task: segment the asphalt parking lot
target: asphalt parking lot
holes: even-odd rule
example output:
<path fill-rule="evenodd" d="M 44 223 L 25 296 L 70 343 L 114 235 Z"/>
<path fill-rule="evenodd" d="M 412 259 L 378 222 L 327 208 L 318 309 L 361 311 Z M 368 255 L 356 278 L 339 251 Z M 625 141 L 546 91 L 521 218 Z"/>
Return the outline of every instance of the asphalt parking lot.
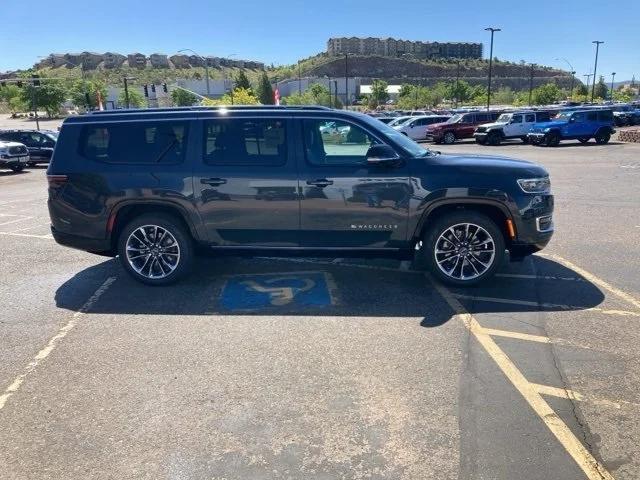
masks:
<path fill-rule="evenodd" d="M 0 319 L 0 479 L 68 479 L 73 478 L 166 479 L 635 479 L 640 473 L 640 274 L 640 145 L 614 143 L 604 146 L 569 142 L 553 149 L 514 144 L 484 148 L 469 142 L 434 148 L 447 152 L 514 156 L 539 162 L 550 171 L 556 200 L 556 234 L 547 250 L 520 263 L 505 265 L 492 283 L 463 291 L 440 286 L 404 261 L 347 259 L 204 258 L 194 274 L 176 286 L 149 289 L 128 278 L 116 261 L 57 246 L 49 234 L 44 169 L 35 167 L 20 174 L 0 171 L 0 292 L 4 306 Z"/>

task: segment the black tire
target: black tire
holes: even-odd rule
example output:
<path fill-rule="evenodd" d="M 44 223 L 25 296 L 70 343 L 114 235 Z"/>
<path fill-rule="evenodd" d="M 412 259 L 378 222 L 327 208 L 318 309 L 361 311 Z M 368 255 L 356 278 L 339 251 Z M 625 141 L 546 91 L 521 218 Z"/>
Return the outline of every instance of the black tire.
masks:
<path fill-rule="evenodd" d="M 422 240 L 422 248 L 416 253 L 416 266 L 426 268 L 439 282 L 455 286 L 468 286 L 475 285 L 491 277 L 504 262 L 505 254 L 505 240 L 502 232 L 492 219 L 481 213 L 469 210 L 443 215 L 435 221 L 425 233 Z M 494 249 L 493 258 L 486 268 L 480 275 L 467 279 L 455 278 L 446 274 L 438 265 L 436 258 L 436 246 L 439 238 L 449 229 L 460 224 L 472 224 L 480 227 L 492 238 Z M 465 268 L 465 260 L 463 260 L 461 271 Z"/>
<path fill-rule="evenodd" d="M 16 165 L 11 165 L 10 167 L 13 172 L 18 173 L 23 171 L 24 169 L 24 165 L 20 164 Z"/>
<path fill-rule="evenodd" d="M 483 138 L 476 137 L 475 139 L 476 143 L 482 145 L 486 145 L 486 138 L 487 137 Z"/>
<path fill-rule="evenodd" d="M 497 132 L 492 132 L 488 134 L 487 139 L 487 144 L 492 146 L 496 146 L 500 145 L 501 141 L 501 135 Z"/>
<path fill-rule="evenodd" d="M 596 143 L 601 145 L 603 144 L 607 144 L 609 141 L 611 136 L 609 132 L 598 132 L 595 137 L 595 139 Z"/>
<path fill-rule="evenodd" d="M 555 147 L 559 145 L 560 141 L 560 137 L 559 133 L 555 132 L 549 132 L 549 133 L 545 135 L 545 145 L 549 147 Z"/>
<path fill-rule="evenodd" d="M 190 271 L 194 255 L 193 241 L 189 232 L 176 217 L 165 214 L 144 214 L 132 220 L 121 230 L 117 244 L 118 255 L 121 263 L 125 270 L 136 280 L 146 284 L 155 286 L 166 285 L 176 282 Z M 134 232 L 145 226 L 155 226 L 165 230 L 174 238 L 178 248 L 178 256 L 173 271 L 160 278 L 150 278 L 151 270 L 149 270 L 149 275 L 136 271 L 127 256 L 126 252 L 127 242 Z"/>
<path fill-rule="evenodd" d="M 523 136 L 522 135 L 521 140 L 523 144 L 528 144 L 529 142 L 529 140 L 527 136 Z"/>
<path fill-rule="evenodd" d="M 589 142 L 590 138 L 591 137 L 582 137 L 578 139 L 581 142 L 579 143 L 585 144 Z"/>
<path fill-rule="evenodd" d="M 455 143 L 456 139 L 456 137 L 454 133 L 449 131 L 450 132 L 445 132 L 442 138 L 443 143 L 446 144 L 451 144 Z"/>

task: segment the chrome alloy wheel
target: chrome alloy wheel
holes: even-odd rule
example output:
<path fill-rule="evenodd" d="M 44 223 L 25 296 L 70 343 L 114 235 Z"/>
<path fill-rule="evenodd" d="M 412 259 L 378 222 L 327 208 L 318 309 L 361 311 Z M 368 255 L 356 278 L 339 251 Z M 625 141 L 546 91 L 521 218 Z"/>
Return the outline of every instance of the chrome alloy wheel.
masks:
<path fill-rule="evenodd" d="M 139 227 L 130 234 L 126 242 L 126 254 L 127 260 L 132 269 L 140 275 L 150 279 L 157 279 L 164 278 L 174 272 L 180 262 L 180 248 L 173 234 L 165 228 L 155 225 L 145 225 Z"/>
<path fill-rule="evenodd" d="M 473 223 L 460 223 L 447 228 L 438 238 L 435 244 L 434 255 L 437 266 L 448 277 L 458 280 L 472 280 L 484 274 L 493 264 L 495 257 L 495 243 L 493 237 L 483 228 Z"/>

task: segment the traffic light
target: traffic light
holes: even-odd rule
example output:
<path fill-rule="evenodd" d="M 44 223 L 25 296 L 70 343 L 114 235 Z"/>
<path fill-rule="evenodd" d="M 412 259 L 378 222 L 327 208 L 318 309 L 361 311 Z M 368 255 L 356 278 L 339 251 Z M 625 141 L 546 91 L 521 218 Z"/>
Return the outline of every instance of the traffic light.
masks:
<path fill-rule="evenodd" d="M 40 86 L 40 82 L 39 77 L 40 79 L 39 75 L 33 74 L 31 78 L 32 78 L 32 82 L 34 87 Z"/>
<path fill-rule="evenodd" d="M 169 93 L 168 92 L 167 84 L 166 83 L 162 83 L 163 92 L 165 93 Z"/>
<path fill-rule="evenodd" d="M 143 85 L 144 95 L 145 97 L 149 97 L 148 86 L 149 85 L 145 84 Z"/>
<path fill-rule="evenodd" d="M 154 94 L 156 92 L 156 88 L 155 84 L 151 84 L 151 90 Z"/>

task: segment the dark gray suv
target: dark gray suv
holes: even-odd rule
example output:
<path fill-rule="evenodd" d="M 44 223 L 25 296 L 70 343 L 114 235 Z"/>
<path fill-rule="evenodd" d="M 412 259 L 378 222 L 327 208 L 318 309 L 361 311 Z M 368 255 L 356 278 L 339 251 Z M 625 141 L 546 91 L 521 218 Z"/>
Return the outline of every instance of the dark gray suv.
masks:
<path fill-rule="evenodd" d="M 553 203 L 547 171 L 531 162 L 503 158 L 443 155 L 424 148 L 402 134 L 367 115 L 318 107 L 266 107 L 190 108 L 103 112 L 68 118 L 64 122 L 48 172 L 50 213 L 53 235 L 57 243 L 105 255 L 118 255 L 124 268 L 139 281 L 154 285 L 174 282 L 188 271 L 196 251 L 232 252 L 245 255 L 380 256 L 413 259 L 430 270 L 440 280 L 457 285 L 471 285 L 491 276 L 503 261 L 507 250 L 514 261 L 543 248 L 553 235 Z"/>

